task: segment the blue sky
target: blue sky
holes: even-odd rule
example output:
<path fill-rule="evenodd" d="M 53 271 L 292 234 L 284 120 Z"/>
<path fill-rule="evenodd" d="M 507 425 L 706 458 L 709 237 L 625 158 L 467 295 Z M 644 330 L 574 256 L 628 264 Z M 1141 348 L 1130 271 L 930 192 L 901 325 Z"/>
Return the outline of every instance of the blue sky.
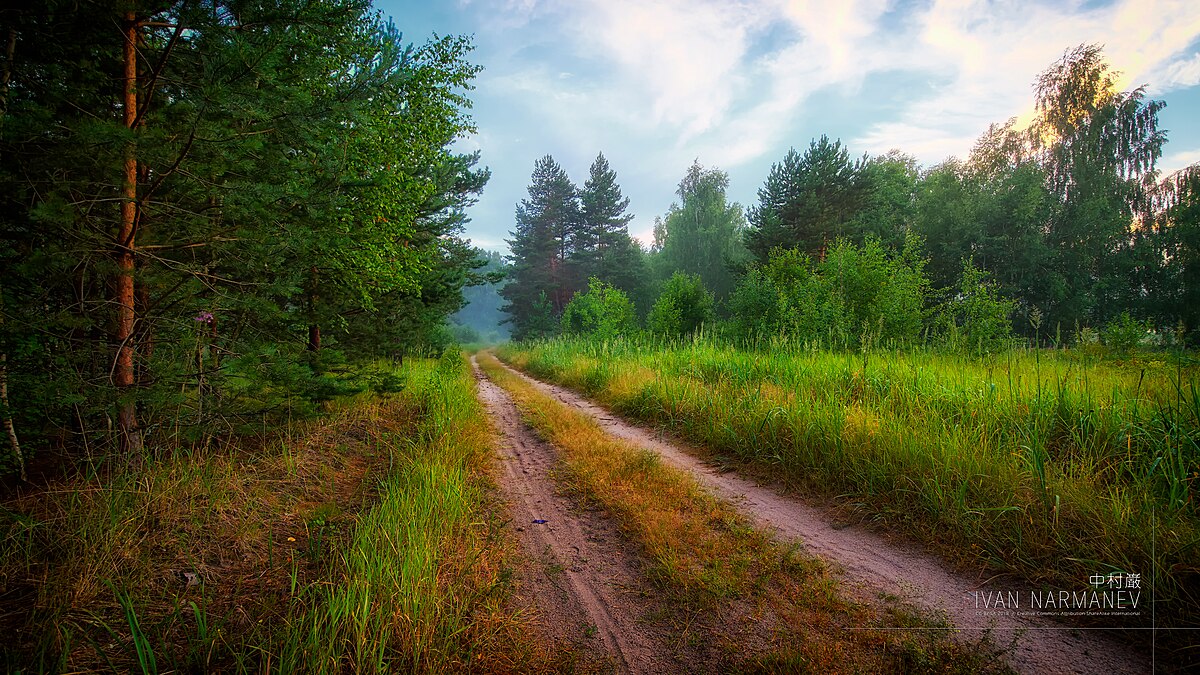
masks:
<path fill-rule="evenodd" d="M 580 185 L 598 151 L 605 154 L 631 204 L 631 232 L 648 243 L 653 221 L 675 200 L 674 189 L 693 159 L 730 173 L 729 199 L 751 206 L 769 170 L 793 146 L 801 149 L 822 133 L 842 140 L 853 156 L 899 149 L 929 166 L 951 156 L 965 156 L 989 123 L 1031 118 L 1035 77 L 1070 48 L 1082 43 L 1101 43 L 1125 90 L 1144 85 L 1151 97 L 1167 101 L 1159 120 L 1169 139 L 1159 168 L 1167 172 L 1200 161 L 1200 5 L 1197 1 L 1042 2 L 758 0 L 754 1 L 658 0 L 376 0 L 376 7 L 393 19 L 409 41 L 422 42 L 434 34 L 472 34 L 476 48 L 471 59 L 484 68 L 471 95 L 478 133 L 459 142 L 462 150 L 479 149 L 493 176 L 467 226 L 467 235 L 480 247 L 505 251 L 516 203 L 525 196 L 535 159 L 551 153 Z"/>

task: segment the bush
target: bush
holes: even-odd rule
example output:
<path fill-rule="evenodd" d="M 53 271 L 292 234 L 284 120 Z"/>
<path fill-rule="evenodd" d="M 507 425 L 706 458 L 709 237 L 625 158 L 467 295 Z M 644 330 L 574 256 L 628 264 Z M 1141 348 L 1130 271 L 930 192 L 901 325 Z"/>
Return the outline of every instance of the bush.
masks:
<path fill-rule="evenodd" d="M 556 335 L 558 328 L 558 321 L 555 316 L 553 304 L 545 292 L 541 291 L 537 300 L 534 301 L 526 326 L 515 326 L 512 337 L 519 340 L 552 337 Z"/>
<path fill-rule="evenodd" d="M 451 341 L 458 344 L 468 344 L 480 342 L 482 338 L 479 332 L 472 326 L 454 323 L 451 323 L 448 328 Z"/>
<path fill-rule="evenodd" d="M 821 342 L 831 346 L 867 348 L 875 344 L 911 344 L 919 338 L 924 318 L 923 311 L 928 284 L 924 271 L 925 261 L 919 257 L 919 240 L 910 237 L 901 253 L 890 255 L 877 239 L 868 238 L 861 247 L 841 239 L 831 247 L 825 259 L 818 263 L 799 251 L 779 249 L 772 251 L 766 264 L 747 275 L 731 301 L 734 330 L 744 338 L 770 333 L 805 342 Z"/>
<path fill-rule="evenodd" d="M 707 291 L 698 275 L 676 272 L 664 285 L 662 292 L 652 308 L 647 319 L 647 326 L 653 333 L 669 337 L 681 337 L 694 334 L 701 326 L 714 320 L 714 299 L 712 294 Z"/>
<path fill-rule="evenodd" d="M 951 347 L 982 353 L 991 353 L 1009 346 L 1012 335 L 1011 315 L 1015 308 L 1015 302 L 1001 296 L 996 283 L 990 280 L 987 272 L 975 267 L 972 260 L 968 259 L 963 261 L 963 269 L 957 293 L 942 306 L 943 317 L 948 326 L 947 337 Z"/>
<path fill-rule="evenodd" d="M 782 334 L 783 330 L 780 309 L 780 290 L 764 267 L 753 266 L 741 280 L 729 299 L 728 304 L 732 316 L 731 325 L 733 335 L 745 341 L 749 341 Z"/>
<path fill-rule="evenodd" d="M 1113 354 L 1121 356 L 1130 354 L 1148 338 L 1152 329 L 1148 322 L 1135 320 L 1127 311 L 1122 314 L 1105 326 L 1101 334 L 1102 342 Z"/>
<path fill-rule="evenodd" d="M 637 328 L 633 304 L 623 291 L 592 277 L 589 281 L 588 290 L 583 293 L 576 293 L 564 310 L 561 319 L 561 327 L 563 334 L 586 335 L 603 340 L 609 340 L 632 334 Z"/>

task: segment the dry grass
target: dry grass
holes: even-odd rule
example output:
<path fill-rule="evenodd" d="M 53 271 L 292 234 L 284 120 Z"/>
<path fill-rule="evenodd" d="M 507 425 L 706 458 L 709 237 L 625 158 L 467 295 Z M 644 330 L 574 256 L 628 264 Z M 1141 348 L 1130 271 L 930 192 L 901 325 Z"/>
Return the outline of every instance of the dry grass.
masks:
<path fill-rule="evenodd" d="M 745 670 L 764 672 L 880 672 L 931 668 L 941 672 L 979 672 L 996 667 L 988 647 L 968 648 L 948 642 L 936 631 L 846 630 L 850 627 L 891 627 L 929 624 L 895 608 L 880 610 L 846 599 L 838 590 L 838 583 L 821 562 L 780 546 L 764 531 L 754 527 L 729 504 L 711 497 L 688 473 L 664 465 L 657 455 L 608 435 L 588 416 L 564 406 L 506 370 L 488 353 L 477 356 L 488 376 L 508 391 L 531 426 L 562 451 L 572 485 L 587 497 L 601 504 L 653 562 L 652 572 L 658 585 L 686 606 L 725 618 L 724 648 L 741 659 Z M 765 648 L 749 653 L 743 636 L 732 635 L 752 624 L 769 632 Z"/>

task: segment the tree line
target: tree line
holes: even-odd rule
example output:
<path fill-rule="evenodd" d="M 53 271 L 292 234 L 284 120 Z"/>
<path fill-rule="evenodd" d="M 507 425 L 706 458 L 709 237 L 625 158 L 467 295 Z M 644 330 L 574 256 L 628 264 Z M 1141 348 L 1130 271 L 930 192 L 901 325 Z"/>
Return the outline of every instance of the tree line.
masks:
<path fill-rule="evenodd" d="M 1034 89 L 1036 117 L 1025 129 L 1012 120 L 989 127 L 965 160 L 952 158 L 926 169 L 900 151 L 854 158 L 841 142 L 821 135 L 801 151 L 792 148 L 771 169 L 754 204 L 747 209 L 727 201 L 728 174 L 693 163 L 678 186 L 679 201 L 656 221 L 650 250 L 635 247 L 614 260 L 625 268 L 601 270 L 588 263 L 596 247 L 581 233 L 592 227 L 574 206 L 589 189 L 577 190 L 550 156 L 538 161 L 527 198 L 518 207 L 512 249 L 513 282 L 505 291 L 516 338 L 582 330 L 583 319 L 617 303 L 611 291 L 620 291 L 649 330 L 674 335 L 706 322 L 741 340 L 779 337 L 854 348 L 869 344 L 910 344 L 934 339 L 979 349 L 997 348 L 1013 337 L 1061 344 L 1093 340 L 1104 333 L 1195 345 L 1200 339 L 1200 165 L 1162 177 L 1156 166 L 1167 138 L 1157 123 L 1164 102 L 1146 98 L 1144 87 L 1122 92 L 1098 45 L 1082 45 L 1071 50 L 1039 76 Z M 626 199 L 609 227 L 614 236 L 624 236 Z M 603 162 L 605 179 L 619 198 L 614 172 Z M 676 315 L 701 317 L 699 322 L 666 320 Z M 604 325 L 636 326 L 625 319 Z M 568 307 L 577 293 L 582 306 Z"/>
<path fill-rule="evenodd" d="M 479 68 L 469 62 L 470 40 L 452 35 L 413 45 L 364 0 L 316 0 L 175 2 L 136 0 L 119 3 L 52 0 L 0 9 L 0 39 L 5 44 L 0 78 L 0 257 L 0 416 L 33 446 L 59 445 L 103 454 L 115 448 L 136 456 L 148 434 L 171 432 L 186 438 L 222 433 L 270 412 L 291 413 L 336 391 L 342 354 L 401 356 L 437 340 L 445 316 L 462 306 L 461 290 L 482 263 L 462 237 L 464 214 L 489 179 L 476 154 L 454 154 L 450 143 L 472 130 L 467 93 Z"/>

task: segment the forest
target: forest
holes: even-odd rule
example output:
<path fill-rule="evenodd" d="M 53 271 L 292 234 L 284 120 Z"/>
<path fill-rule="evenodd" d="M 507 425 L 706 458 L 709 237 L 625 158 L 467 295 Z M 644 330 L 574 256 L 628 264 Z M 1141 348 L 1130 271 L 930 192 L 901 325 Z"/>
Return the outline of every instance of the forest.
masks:
<path fill-rule="evenodd" d="M 646 245 L 630 234 L 633 208 L 609 159 L 599 151 L 581 185 L 549 153 L 536 161 L 503 251 L 482 250 L 466 235 L 471 212 L 489 184 L 488 150 L 461 151 L 476 129 L 471 94 L 483 69 L 468 35 L 413 42 L 367 0 L 50 2 L 0 9 L 0 571 L 0 658 L 6 672 L 1034 672 L 1073 667 L 1071 654 L 1084 649 L 1104 672 L 1184 671 L 1198 650 L 1200 419 L 1200 163 L 1165 175 L 1158 166 L 1168 139 L 1145 87 L 1123 90 L 1100 45 L 1069 46 L 1031 87 L 1032 121 L 992 123 L 967 155 L 926 167 L 902 149 L 862 156 L 819 130 L 779 154 L 750 205 L 729 201 L 730 174 L 694 160 Z M 1126 592 L 1118 612 L 977 620 L 979 592 L 1106 595 L 1099 579 Z"/>
<path fill-rule="evenodd" d="M 199 438 L 318 402 L 340 391 L 346 355 L 398 357 L 434 344 L 444 317 L 462 305 L 461 290 L 483 263 L 461 235 L 465 210 L 488 181 L 477 155 L 455 155 L 448 145 L 472 128 L 465 95 L 478 68 L 466 60 L 471 46 L 465 38 L 449 37 L 418 46 L 406 44 L 396 26 L 379 22 L 367 2 L 264 4 L 170 4 L 117 16 L 102 3 L 10 13 L 3 95 L 3 349 L 10 395 L 6 415 L 17 429 L 55 429 L 60 447 L 104 447 L 114 442 L 136 456 L 146 434 Z"/>

